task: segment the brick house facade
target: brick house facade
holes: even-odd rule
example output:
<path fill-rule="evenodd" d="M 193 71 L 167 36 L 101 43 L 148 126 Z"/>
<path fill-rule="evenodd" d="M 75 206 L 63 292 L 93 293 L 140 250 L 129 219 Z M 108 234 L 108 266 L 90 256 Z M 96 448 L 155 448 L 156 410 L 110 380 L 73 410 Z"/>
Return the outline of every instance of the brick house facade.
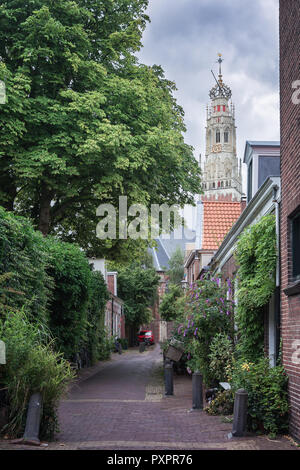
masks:
<path fill-rule="evenodd" d="M 152 321 L 148 327 L 153 333 L 154 337 L 154 341 L 157 342 L 164 341 L 167 337 L 167 322 L 163 321 L 160 316 L 159 307 L 161 301 L 166 289 L 169 278 L 164 271 L 157 271 L 157 273 L 160 277 L 159 284 L 157 289 L 157 293 L 155 302 L 152 308 L 152 317 L 153 317 Z"/>
<path fill-rule="evenodd" d="M 281 152 L 281 175 L 282 191 L 281 216 L 281 328 L 283 347 L 283 362 L 289 377 L 290 423 L 290 434 L 300 442 L 300 257 L 300 145 L 300 10 L 300 0 L 280 0 L 280 108 Z"/>
<path fill-rule="evenodd" d="M 107 272 L 106 277 L 107 287 L 110 295 L 110 299 L 108 301 L 106 305 L 105 316 L 105 324 L 106 330 L 109 336 L 116 336 L 120 338 L 125 338 L 125 321 L 123 305 L 124 303 L 121 299 L 117 297 L 117 272 Z"/>
<path fill-rule="evenodd" d="M 88 260 L 95 270 L 101 272 L 106 283 L 109 294 L 109 299 L 106 304 L 105 311 L 104 325 L 108 336 L 116 336 L 120 338 L 126 338 L 125 322 L 124 307 L 123 308 L 124 303 L 117 295 L 117 272 L 107 272 L 106 265 L 106 260 L 102 258 L 92 258 Z"/>

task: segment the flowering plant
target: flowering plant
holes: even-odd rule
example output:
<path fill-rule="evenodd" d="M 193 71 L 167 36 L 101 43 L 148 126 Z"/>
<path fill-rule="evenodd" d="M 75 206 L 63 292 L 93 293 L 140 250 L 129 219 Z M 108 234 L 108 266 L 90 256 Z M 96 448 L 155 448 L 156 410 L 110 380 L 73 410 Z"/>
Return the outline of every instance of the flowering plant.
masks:
<path fill-rule="evenodd" d="M 196 283 L 191 285 L 185 296 L 185 311 L 183 317 L 177 327 L 176 333 L 180 340 L 184 342 L 188 360 L 187 366 L 193 371 L 200 370 L 203 376 L 204 382 L 208 385 L 213 382 L 216 378 L 209 367 L 209 361 L 210 345 L 214 337 L 219 333 L 226 333 L 229 337 L 233 338 L 233 309 L 234 305 L 232 301 L 228 299 L 228 291 L 230 287 L 227 283 L 222 286 L 220 278 L 215 278 L 209 279 L 205 277 Z"/>

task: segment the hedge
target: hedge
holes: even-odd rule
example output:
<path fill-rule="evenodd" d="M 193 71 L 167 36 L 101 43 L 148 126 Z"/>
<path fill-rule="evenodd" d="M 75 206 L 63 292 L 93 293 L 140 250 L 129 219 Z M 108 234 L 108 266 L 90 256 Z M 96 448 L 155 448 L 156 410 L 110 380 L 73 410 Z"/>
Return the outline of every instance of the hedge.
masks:
<path fill-rule="evenodd" d="M 9 311 L 16 311 L 22 308 L 30 321 L 37 324 L 40 330 L 45 331 L 45 336 L 54 336 L 56 350 L 62 353 L 66 359 L 72 360 L 75 354 L 84 348 L 93 362 L 100 356 L 99 348 L 104 340 L 104 313 L 108 294 L 103 276 L 99 273 L 93 272 L 85 254 L 77 245 L 60 241 L 53 237 L 44 238 L 39 232 L 35 231 L 30 221 L 6 211 L 0 206 L 0 316 L 4 319 Z"/>
<path fill-rule="evenodd" d="M 11 309 L 18 309 L 24 306 L 31 321 L 37 322 L 40 326 L 46 327 L 49 321 L 49 317 L 48 302 L 51 297 L 52 281 L 47 272 L 48 256 L 45 246 L 43 236 L 34 230 L 29 220 L 16 216 L 11 213 L 6 211 L 0 205 L 0 275 L 5 275 L 5 283 L 0 285 L 0 294 L 2 298 L 2 313 Z"/>

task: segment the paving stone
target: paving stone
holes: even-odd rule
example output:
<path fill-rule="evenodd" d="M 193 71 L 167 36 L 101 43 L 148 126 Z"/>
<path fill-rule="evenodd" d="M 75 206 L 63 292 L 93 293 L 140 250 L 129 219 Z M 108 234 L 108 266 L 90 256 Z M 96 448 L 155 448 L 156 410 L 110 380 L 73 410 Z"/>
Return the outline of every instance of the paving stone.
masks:
<path fill-rule="evenodd" d="M 61 402 L 59 409 L 60 432 L 55 440 L 42 450 L 86 450 L 115 449 L 140 450 L 144 449 L 157 450 L 263 450 L 299 450 L 285 437 L 272 441 L 265 437 L 251 436 L 244 438 L 227 439 L 232 429 L 232 423 L 223 423 L 219 416 L 210 416 L 204 411 L 191 412 L 192 400 L 192 381 L 190 376 L 174 376 L 174 396 L 164 397 L 162 357 L 159 346 L 157 345 L 141 355 L 136 348 L 121 355 L 113 354 L 112 359 L 79 373 L 77 381 L 70 389 L 68 395 Z M 11 449 L 12 445 L 5 441 L 0 441 L 0 449 Z M 26 446 L 13 446 L 20 448 Z"/>

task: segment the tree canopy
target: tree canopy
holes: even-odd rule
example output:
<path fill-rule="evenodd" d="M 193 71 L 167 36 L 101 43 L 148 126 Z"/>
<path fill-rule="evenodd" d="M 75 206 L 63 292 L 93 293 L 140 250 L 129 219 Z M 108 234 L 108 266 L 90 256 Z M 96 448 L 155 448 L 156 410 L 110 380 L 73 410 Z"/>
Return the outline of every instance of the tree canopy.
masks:
<path fill-rule="evenodd" d="M 118 295 L 123 299 L 125 303 L 124 307 L 126 323 L 133 326 L 138 326 L 147 323 L 151 320 L 151 310 L 150 308 L 154 302 L 160 277 L 156 273 L 155 268 L 145 268 L 136 263 L 134 264 L 128 265 L 121 270 L 118 275 Z"/>
<path fill-rule="evenodd" d="M 169 261 L 169 269 L 166 273 L 169 277 L 171 285 L 172 284 L 180 284 L 184 276 L 184 254 L 180 247 L 177 247 L 175 251 L 172 254 Z"/>
<path fill-rule="evenodd" d="M 94 234 L 97 223 L 96 208 L 102 203 L 110 203 L 117 207 L 119 195 L 127 195 L 129 204 L 140 202 L 146 205 L 166 203 L 182 205 L 193 202 L 193 195 L 200 189 L 200 171 L 190 146 L 184 142 L 183 134 L 185 130 L 183 109 L 177 104 L 173 94 L 176 85 L 165 78 L 162 68 L 154 65 L 150 67 L 139 63 L 135 55 L 141 47 L 142 34 L 149 19 L 145 12 L 149 0 L 33 0 L 29 2 L 14 0 L 0 5 L 0 79 L 6 83 L 7 103 L 0 108 L 1 141 L 0 150 L 0 205 L 31 218 L 43 234 L 55 233 L 66 241 L 75 241 L 90 254 L 103 256 L 108 253 L 118 257 L 121 245 L 126 258 L 133 254 L 131 240 L 98 240 Z"/>
<path fill-rule="evenodd" d="M 182 302 L 178 302 L 178 299 L 182 297 L 184 293 L 182 287 L 178 285 L 174 284 L 170 284 L 167 291 L 163 294 L 162 300 L 159 306 L 159 310 L 161 318 L 166 321 L 173 321 L 182 314 Z"/>

